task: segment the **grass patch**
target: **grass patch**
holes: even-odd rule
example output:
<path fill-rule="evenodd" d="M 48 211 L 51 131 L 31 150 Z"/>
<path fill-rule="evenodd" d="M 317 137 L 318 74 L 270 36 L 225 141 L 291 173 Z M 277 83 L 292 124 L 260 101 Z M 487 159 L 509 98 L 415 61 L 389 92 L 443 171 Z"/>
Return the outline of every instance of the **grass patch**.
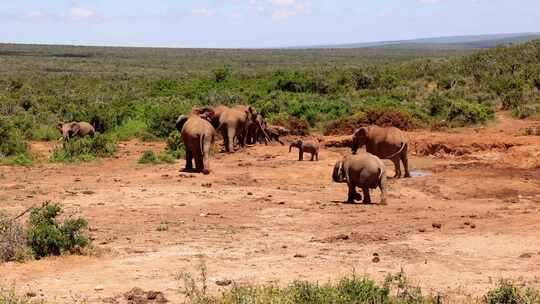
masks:
<path fill-rule="evenodd" d="M 31 166 L 34 162 L 34 156 L 28 153 L 22 153 L 24 154 L 20 154 L 13 156 L 11 156 L 0 158 L 0 164 L 14 166 Z"/>
<path fill-rule="evenodd" d="M 41 126 L 37 127 L 31 131 L 31 137 L 33 140 L 44 141 L 51 141 L 58 140 L 61 136 L 57 129 L 55 127 L 47 125 L 39 125 Z"/>
<path fill-rule="evenodd" d="M 74 138 L 67 142 L 64 142 L 63 145 L 54 149 L 50 159 L 53 162 L 65 162 L 88 161 L 94 160 L 101 157 L 110 157 L 114 155 L 117 150 L 117 144 L 116 139 L 109 135 L 96 134 L 94 137 Z"/>
<path fill-rule="evenodd" d="M 117 140 L 122 141 L 128 140 L 136 138 L 140 138 L 147 133 L 145 133 L 147 126 L 146 122 L 139 120 L 129 120 L 124 123 L 113 130 L 111 133 Z"/>
<path fill-rule="evenodd" d="M 151 150 L 146 150 L 139 159 L 138 162 L 140 164 L 149 164 L 154 165 L 168 163 L 166 164 L 171 164 L 175 162 L 175 157 L 166 151 L 164 151 L 158 154 Z"/>

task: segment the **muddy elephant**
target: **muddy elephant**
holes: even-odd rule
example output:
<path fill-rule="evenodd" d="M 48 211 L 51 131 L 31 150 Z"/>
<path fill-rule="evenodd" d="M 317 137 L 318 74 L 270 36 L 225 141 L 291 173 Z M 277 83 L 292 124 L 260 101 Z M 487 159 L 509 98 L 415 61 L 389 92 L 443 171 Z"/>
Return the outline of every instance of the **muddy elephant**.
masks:
<path fill-rule="evenodd" d="M 195 114 L 188 115 L 190 116 L 183 115 L 178 118 L 176 125 L 176 127 L 182 136 L 182 140 L 186 148 L 186 163 L 184 171 L 202 173 L 206 175 L 210 173 L 209 156 L 215 140 L 216 132 L 210 121 L 206 120 Z M 195 171 L 193 168 L 193 159 L 195 159 Z"/>
<path fill-rule="evenodd" d="M 90 123 L 86 122 L 68 122 L 70 123 L 59 122 L 57 125 L 57 129 L 61 134 L 63 140 L 67 141 L 71 138 L 76 137 L 95 136 L 95 129 Z"/>
<path fill-rule="evenodd" d="M 386 179 L 385 166 L 381 159 L 374 155 L 369 153 L 361 153 L 357 155 L 350 155 L 345 157 L 336 163 L 334 168 L 332 177 L 334 182 L 339 183 L 347 183 L 348 187 L 348 203 L 355 203 L 355 200 L 361 200 L 361 195 L 356 192 L 357 187 L 362 189 L 363 193 L 363 204 L 371 204 L 370 189 L 380 188 L 381 192 L 381 204 L 386 204 Z"/>
<path fill-rule="evenodd" d="M 408 162 L 408 142 L 402 131 L 394 127 L 385 128 L 376 126 L 369 126 L 360 128 L 354 133 L 352 143 L 352 153 L 355 154 L 364 144 L 366 147 L 366 151 L 382 159 L 389 159 L 394 163 L 395 169 L 395 178 L 401 177 L 401 173 L 400 160 L 403 164 L 405 172 L 405 177 L 410 177 Z"/>
<path fill-rule="evenodd" d="M 290 153 L 293 147 L 298 148 L 299 152 L 299 161 L 303 161 L 303 153 L 307 153 L 311 154 L 311 161 L 317 160 L 318 162 L 319 158 L 319 144 L 315 142 L 305 142 L 301 140 L 296 140 L 298 141 L 291 142 L 289 146 L 289 153 Z"/>
<path fill-rule="evenodd" d="M 235 140 L 238 140 L 241 147 L 245 147 L 247 143 L 248 126 L 253 123 L 260 129 L 261 129 L 263 134 L 266 134 L 261 125 L 255 120 L 257 113 L 255 109 L 250 106 L 239 105 L 232 108 L 227 109 L 220 115 L 220 124 L 218 128 L 224 139 L 225 151 L 229 153 L 234 152 L 234 146 Z"/>

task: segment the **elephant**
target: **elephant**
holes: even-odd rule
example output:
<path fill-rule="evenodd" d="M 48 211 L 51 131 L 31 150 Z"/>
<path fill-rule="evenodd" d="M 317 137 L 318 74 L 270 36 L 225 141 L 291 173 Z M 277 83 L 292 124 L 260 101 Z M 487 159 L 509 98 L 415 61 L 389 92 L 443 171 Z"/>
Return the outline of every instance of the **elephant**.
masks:
<path fill-rule="evenodd" d="M 93 136 L 95 135 L 95 129 L 90 123 L 86 122 L 72 122 L 68 123 L 60 122 L 57 125 L 57 130 L 61 133 L 63 141 L 67 141 L 71 138 L 78 136 L 78 137 Z"/>
<path fill-rule="evenodd" d="M 248 133 L 248 126 L 253 123 L 260 129 L 267 139 L 268 137 L 262 126 L 255 120 L 257 113 L 255 109 L 250 106 L 240 105 L 224 110 L 219 119 L 220 123 L 218 129 L 221 133 L 224 139 L 225 151 L 228 153 L 234 152 L 234 146 L 235 140 L 238 140 L 241 147 L 245 147 Z"/>
<path fill-rule="evenodd" d="M 209 159 L 210 151 L 215 141 L 216 132 L 210 121 L 204 119 L 200 116 L 195 114 L 190 114 L 189 116 L 183 115 L 178 118 L 176 125 L 177 130 L 181 133 L 184 144 L 186 148 L 186 163 L 184 171 L 190 172 L 194 171 L 198 173 L 202 173 L 206 175 L 210 173 Z M 193 170 L 192 159 L 195 159 L 195 170 Z"/>
<path fill-rule="evenodd" d="M 387 180 L 385 170 L 385 166 L 381 159 L 374 155 L 369 153 L 361 153 L 357 155 L 350 155 L 346 156 L 335 164 L 332 177 L 334 182 L 339 183 L 348 183 L 348 203 L 355 203 L 355 199 L 361 200 L 361 195 L 356 192 L 356 187 L 362 188 L 363 193 L 363 204 L 371 204 L 371 199 L 369 190 L 379 187 L 381 191 L 381 204 L 386 204 L 386 184 Z"/>
<path fill-rule="evenodd" d="M 366 151 L 382 159 L 390 159 L 394 164 L 396 172 L 394 178 L 401 178 L 400 160 L 402 162 L 405 170 L 405 174 L 404 177 L 410 177 L 410 174 L 408 164 L 408 141 L 404 136 L 402 131 L 394 127 L 385 128 L 373 125 L 359 128 L 353 135 L 352 146 L 352 153 L 355 155 L 359 148 L 366 144 Z"/>
<path fill-rule="evenodd" d="M 267 125 L 265 130 L 268 135 L 270 139 L 270 141 L 274 140 L 278 142 L 282 145 L 286 145 L 285 144 L 284 142 L 280 140 L 280 136 L 287 136 L 290 134 L 290 130 L 286 128 L 281 126 L 271 125 Z"/>
<path fill-rule="evenodd" d="M 299 161 L 303 161 L 303 154 L 306 153 L 310 153 L 311 155 L 311 161 L 314 161 L 315 157 L 318 162 L 319 158 L 319 144 L 315 142 L 303 142 L 302 140 L 298 140 L 291 143 L 290 142 L 289 149 L 289 154 L 294 146 L 295 147 L 299 149 Z"/>
<path fill-rule="evenodd" d="M 268 133 L 267 128 L 267 124 L 264 118 L 261 114 L 256 114 L 254 118 L 254 122 L 249 123 L 248 128 L 248 134 L 247 143 L 250 144 L 264 143 L 267 144 L 271 139 Z M 264 131 L 267 134 L 263 134 Z"/>
<path fill-rule="evenodd" d="M 227 110 L 231 108 L 228 107 L 223 105 L 218 105 L 220 106 L 210 107 L 205 107 L 201 108 L 195 107 L 192 110 L 192 114 L 202 115 L 206 115 L 206 119 L 208 119 L 216 130 L 219 128 L 221 115 Z"/>

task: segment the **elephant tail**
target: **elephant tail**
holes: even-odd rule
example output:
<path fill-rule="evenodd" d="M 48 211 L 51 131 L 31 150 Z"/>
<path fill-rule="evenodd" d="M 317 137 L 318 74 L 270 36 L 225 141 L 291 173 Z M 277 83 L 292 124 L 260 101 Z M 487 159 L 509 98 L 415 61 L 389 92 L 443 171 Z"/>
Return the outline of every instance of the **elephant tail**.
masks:
<path fill-rule="evenodd" d="M 385 158 L 388 159 L 393 159 L 399 155 L 407 148 L 408 144 L 405 140 L 402 133 L 401 134 L 401 146 L 399 150 L 395 153 Z"/>
<path fill-rule="evenodd" d="M 201 154 L 202 156 L 204 153 L 204 143 L 206 135 L 207 134 L 202 134 L 199 138 L 200 143 L 199 143 Z"/>

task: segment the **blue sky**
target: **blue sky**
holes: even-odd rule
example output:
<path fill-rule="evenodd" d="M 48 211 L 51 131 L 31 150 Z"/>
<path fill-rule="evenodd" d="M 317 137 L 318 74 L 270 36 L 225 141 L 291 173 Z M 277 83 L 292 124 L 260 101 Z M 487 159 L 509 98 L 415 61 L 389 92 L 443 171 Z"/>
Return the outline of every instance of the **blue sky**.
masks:
<path fill-rule="evenodd" d="M 498 33 L 540 32 L 540 0 L 215 0 L 60 0 L 0 0 L 0 42 L 99 45 L 193 47 L 271 47 L 379 41 L 441 36 Z"/>

